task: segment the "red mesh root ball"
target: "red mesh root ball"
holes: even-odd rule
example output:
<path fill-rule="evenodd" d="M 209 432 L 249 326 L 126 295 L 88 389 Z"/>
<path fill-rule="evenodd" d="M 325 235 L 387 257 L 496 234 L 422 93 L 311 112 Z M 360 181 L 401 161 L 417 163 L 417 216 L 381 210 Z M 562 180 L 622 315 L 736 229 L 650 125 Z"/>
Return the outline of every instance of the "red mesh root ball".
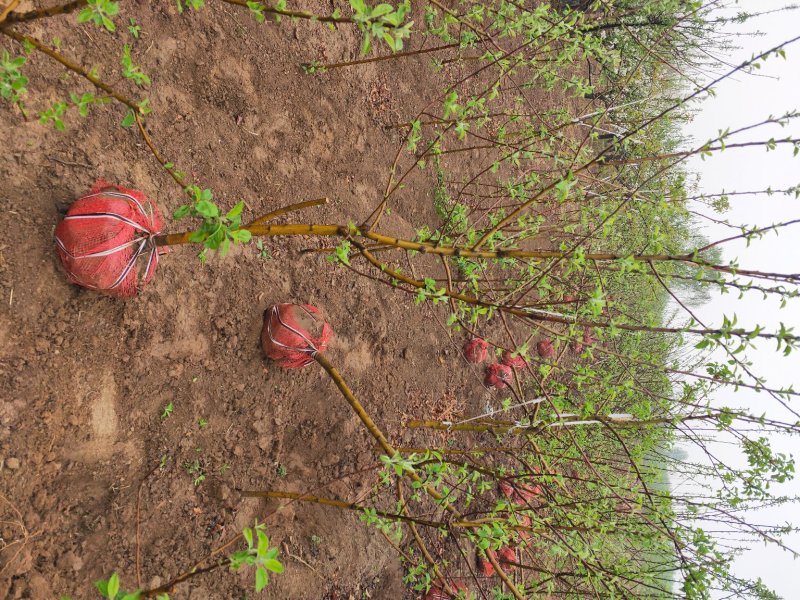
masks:
<path fill-rule="evenodd" d="M 160 255 L 166 252 L 166 248 L 158 248 L 152 242 L 152 237 L 160 233 L 164 222 L 157 207 L 140 192 L 98 180 L 92 188 L 89 194 L 78 199 L 70 206 L 65 217 L 57 226 L 55 232 L 56 249 L 68 278 L 74 284 L 99 292 L 123 298 L 134 297 L 140 288 L 153 279 Z M 137 271 L 137 261 L 141 258 L 146 258 L 146 267 L 140 280 Z"/>
<path fill-rule="evenodd" d="M 448 581 L 451 588 L 456 592 L 455 596 L 448 593 L 438 585 L 434 585 L 429 591 L 424 598 L 424 600 L 457 600 L 455 599 L 473 600 L 476 596 L 470 592 L 468 587 L 460 580 Z"/>
<path fill-rule="evenodd" d="M 505 350 L 502 355 L 500 362 L 505 365 L 515 368 L 524 368 L 527 364 L 525 360 L 520 355 L 514 356 L 512 352 Z"/>
<path fill-rule="evenodd" d="M 463 353 L 468 362 L 475 364 L 481 363 L 486 359 L 488 351 L 488 343 L 484 340 L 480 338 L 473 338 L 465 343 L 463 349 Z"/>
<path fill-rule="evenodd" d="M 512 503 L 524 506 L 529 504 L 542 494 L 542 487 L 537 484 L 529 484 L 507 479 L 503 479 L 498 484 L 499 489 L 504 496 L 509 499 Z"/>
<path fill-rule="evenodd" d="M 284 303 L 272 306 L 265 311 L 261 340 L 265 354 L 283 368 L 291 369 L 303 367 L 313 361 L 316 354 L 325 350 L 333 332 L 332 328 L 324 319 L 321 312 L 315 306 Z"/>
<path fill-rule="evenodd" d="M 504 389 L 512 380 L 512 368 L 503 364 L 495 363 L 488 366 L 486 369 L 484 384 L 495 389 Z"/>
<path fill-rule="evenodd" d="M 555 348 L 551 340 L 545 339 L 546 340 L 539 341 L 536 346 L 537 352 L 540 357 L 547 359 L 552 358 L 555 354 Z"/>
<path fill-rule="evenodd" d="M 517 562 L 516 551 L 509 547 L 502 547 L 499 551 L 489 550 L 485 552 L 500 563 L 501 568 L 505 571 L 513 571 L 515 567 L 512 563 Z M 485 577 L 492 577 L 495 573 L 494 567 L 488 559 L 484 556 L 479 556 L 478 561 L 479 568 Z"/>
<path fill-rule="evenodd" d="M 531 527 L 531 519 L 526 515 L 519 515 L 517 518 L 519 526 L 529 528 Z M 527 542 L 530 538 L 530 532 L 523 530 L 518 530 L 517 532 L 519 539 L 523 542 Z M 524 546 L 525 544 L 521 544 Z"/>
<path fill-rule="evenodd" d="M 572 348 L 575 353 L 582 353 L 585 347 L 590 347 L 594 345 L 597 341 L 593 334 L 592 328 L 586 328 L 583 333 L 581 340 L 576 341 L 574 340 L 571 345 Z"/>

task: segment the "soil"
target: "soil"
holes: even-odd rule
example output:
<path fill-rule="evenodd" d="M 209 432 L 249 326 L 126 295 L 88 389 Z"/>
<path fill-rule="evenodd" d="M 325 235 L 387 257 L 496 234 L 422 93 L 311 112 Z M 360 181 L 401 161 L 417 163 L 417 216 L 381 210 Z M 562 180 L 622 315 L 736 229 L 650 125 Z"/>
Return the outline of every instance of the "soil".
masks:
<path fill-rule="evenodd" d="M 95 598 L 92 582 L 118 571 L 127 590 L 137 586 L 136 547 L 140 547 L 140 585 L 148 587 L 169 581 L 257 518 L 262 520 L 287 569 L 257 597 L 289 599 L 416 599 L 402 581 L 403 569 L 393 549 L 353 513 L 316 506 L 239 497 L 238 489 L 303 491 L 353 501 L 363 496 L 376 480 L 374 442 L 316 364 L 299 371 L 283 371 L 265 361 L 258 343 L 263 309 L 277 302 L 308 302 L 323 309 L 337 334 L 328 353 L 374 418 L 398 444 L 415 441 L 400 426 L 407 417 L 441 417 L 481 409 L 492 395 L 464 368 L 457 341 L 448 341 L 428 309 L 411 309 L 409 297 L 299 250 L 322 245 L 315 239 L 270 240 L 266 259 L 251 245 L 201 265 L 190 247 L 179 248 L 163 259 L 154 281 L 133 301 L 121 301 L 79 289 L 67 283 L 56 260 L 52 233 L 63 211 L 99 178 L 143 191 L 169 215 L 185 199 L 134 131 L 118 127 L 124 113 L 117 104 L 93 109 L 85 121 L 70 113 L 65 133 L 23 117 L 6 103 L 0 109 L 3 155 L 0 168 L 0 358 L 0 598 Z M 337 61 L 355 58 L 361 41 L 353 27 L 330 31 L 315 22 L 257 24 L 247 11 L 210 0 L 201 12 L 178 15 L 175 2 L 151 3 L 123 2 L 123 18 L 135 17 L 143 32 L 134 42 L 122 25 L 114 36 L 91 26 L 74 27 L 74 15 L 37 22 L 20 29 L 45 41 L 60 38 L 60 50 L 136 96 L 142 95 L 120 77 L 118 58 L 122 41 L 132 43 L 134 61 L 152 78 L 150 132 L 161 153 L 214 195 L 223 208 L 245 198 L 251 216 L 300 200 L 329 196 L 331 204 L 294 217 L 324 224 L 363 220 L 379 201 L 401 136 L 385 126 L 406 120 L 438 93 L 440 86 L 427 58 L 402 59 L 313 75 L 304 74 L 298 64 L 312 60 Z M 43 55 L 32 55 L 26 68 L 31 114 L 74 92 L 92 88 Z M 383 226 L 398 236 L 432 220 L 433 174 L 422 171 L 411 176 Z M 253 597 L 253 570 L 236 573 L 214 572 L 178 586 L 173 599 L 228 599 Z M 328 2 L 310 1 L 306 8 L 329 13 Z M 19 46 L 3 37 L 0 48 L 19 54 Z"/>

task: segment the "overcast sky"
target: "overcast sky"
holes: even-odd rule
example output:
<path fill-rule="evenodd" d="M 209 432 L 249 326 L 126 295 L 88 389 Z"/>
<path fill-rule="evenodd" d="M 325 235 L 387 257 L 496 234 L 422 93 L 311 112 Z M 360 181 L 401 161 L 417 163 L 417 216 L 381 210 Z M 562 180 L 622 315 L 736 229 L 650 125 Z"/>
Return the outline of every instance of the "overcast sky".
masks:
<path fill-rule="evenodd" d="M 716 135 L 718 130 L 750 124 L 771 115 L 778 115 L 800 108 L 800 42 L 786 49 L 787 60 L 771 58 L 759 72 L 760 77 L 740 75 L 719 85 L 716 97 L 704 102 L 700 113 L 684 132 L 701 143 Z M 701 174 L 700 189 L 707 193 L 764 189 L 770 187 L 777 189 L 800 185 L 800 157 L 794 158 L 789 147 L 770 152 L 760 149 L 730 149 L 706 161 L 692 160 L 689 168 Z M 721 314 L 736 315 L 744 326 L 762 325 L 775 330 L 781 321 L 795 327 L 795 333 L 800 333 L 800 299 L 781 310 L 777 302 L 764 300 L 761 294 L 750 293 L 741 301 L 735 294 L 717 295 L 697 313 L 710 324 L 720 324 Z M 772 234 L 748 247 L 742 242 L 725 245 L 724 260 L 737 259 L 742 267 L 800 274 L 800 224 L 785 229 L 779 237 Z M 765 583 L 788 600 L 800 597 L 800 580 L 796 563 L 788 553 L 758 543 L 737 561 L 736 574 L 745 577 L 762 577 Z M 766 35 L 755 37 L 741 37 L 735 43 L 742 48 L 731 53 L 730 63 L 738 64 L 753 55 L 800 34 L 800 10 L 761 17 L 742 25 L 729 25 L 727 30 L 738 33 L 761 31 Z M 738 199 L 731 198 L 731 209 L 725 216 L 731 223 L 763 226 L 800 218 L 800 201 L 781 196 L 745 196 Z M 783 358 L 775 352 L 775 343 L 762 343 L 759 351 L 750 354 L 754 371 L 775 388 L 793 383 L 796 390 L 800 390 L 800 352 Z M 782 417 L 787 413 L 765 394 L 723 391 L 714 400 L 721 405 L 750 407 L 756 415 L 766 411 Z M 796 504 L 749 515 L 755 522 L 800 523 L 800 507 Z M 738 141 L 800 136 L 800 122 L 784 129 L 775 128 L 742 136 Z M 785 6 L 785 0 L 740 0 L 731 11 L 757 12 Z M 774 447 L 800 458 L 800 438 L 774 440 Z M 736 234 L 724 226 L 708 224 L 704 231 L 712 241 Z M 800 482 L 795 481 L 776 491 L 783 494 L 800 496 Z M 792 536 L 790 545 L 800 551 L 800 534 Z"/>

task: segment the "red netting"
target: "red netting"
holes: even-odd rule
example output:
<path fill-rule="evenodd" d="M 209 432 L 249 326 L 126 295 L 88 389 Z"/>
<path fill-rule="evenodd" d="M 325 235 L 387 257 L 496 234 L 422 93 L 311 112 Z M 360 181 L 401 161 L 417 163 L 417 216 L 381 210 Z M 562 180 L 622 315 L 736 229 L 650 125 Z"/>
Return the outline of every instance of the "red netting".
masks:
<path fill-rule="evenodd" d="M 517 518 L 518 523 L 520 526 L 530 528 L 531 524 L 531 519 L 526 515 L 518 515 Z M 520 530 L 518 533 L 519 537 L 523 542 L 527 542 L 530 538 L 530 534 L 528 531 Z M 528 544 L 522 544 L 524 546 Z"/>
<path fill-rule="evenodd" d="M 525 506 L 536 500 L 542 493 L 542 487 L 537 484 L 529 484 L 521 482 L 504 479 L 497 483 L 501 493 L 514 504 Z"/>
<path fill-rule="evenodd" d="M 571 346 L 574 352 L 579 354 L 583 352 L 584 347 L 590 347 L 594 345 L 597 341 L 593 334 L 593 330 L 588 327 L 584 329 L 583 335 L 581 340 L 573 340 Z"/>
<path fill-rule="evenodd" d="M 135 296 L 138 290 L 153 278 L 160 254 L 167 250 L 155 247 L 151 242 L 151 237 L 161 232 L 163 222 L 160 212 L 154 204 L 139 192 L 98 180 L 92 188 L 89 194 L 78 199 L 69 207 L 66 217 L 56 226 L 55 237 L 57 251 L 67 275 L 71 282 L 83 287 L 115 296 L 127 298 Z M 140 282 L 137 272 L 137 260 L 142 257 L 146 258 L 146 267 Z"/>
<path fill-rule="evenodd" d="M 462 593 L 459 595 L 454 596 L 444 591 L 439 585 L 435 585 L 432 587 L 424 598 L 424 600 L 452 600 L 457 599 L 472 600 L 475 596 L 469 592 L 468 587 L 462 582 L 457 580 L 449 582 L 450 587 L 457 593 Z"/>
<path fill-rule="evenodd" d="M 515 567 L 512 563 L 517 562 L 516 551 L 509 547 L 503 547 L 498 551 L 490 550 L 486 550 L 486 554 L 491 555 L 491 557 L 497 561 L 505 572 L 513 571 Z M 492 577 L 495 573 L 494 567 L 488 559 L 484 556 L 479 556 L 477 562 L 482 574 L 486 577 Z"/>
<path fill-rule="evenodd" d="M 505 388 L 512 380 L 512 368 L 506 365 L 498 363 L 490 364 L 486 369 L 484 383 L 485 385 L 499 389 Z"/>
<path fill-rule="evenodd" d="M 463 349 L 463 353 L 468 362 L 477 364 L 484 361 L 487 357 L 488 343 L 484 340 L 480 338 L 473 338 L 465 343 Z"/>
<path fill-rule="evenodd" d="M 555 354 L 555 348 L 551 340 L 545 339 L 546 340 L 539 341 L 536 346 L 537 352 L 540 357 L 547 359 L 552 358 Z"/>
<path fill-rule="evenodd" d="M 521 355 L 514 356 L 512 352 L 505 350 L 502 355 L 500 362 L 505 365 L 515 368 L 524 368 L 527 363 Z"/>
<path fill-rule="evenodd" d="M 286 303 L 272 306 L 265 311 L 262 333 L 262 346 L 267 356 L 285 368 L 300 368 L 312 362 L 315 354 L 324 351 L 333 333 L 331 326 L 325 321 L 321 313 L 316 307 L 306 304 L 302 305 Z"/>

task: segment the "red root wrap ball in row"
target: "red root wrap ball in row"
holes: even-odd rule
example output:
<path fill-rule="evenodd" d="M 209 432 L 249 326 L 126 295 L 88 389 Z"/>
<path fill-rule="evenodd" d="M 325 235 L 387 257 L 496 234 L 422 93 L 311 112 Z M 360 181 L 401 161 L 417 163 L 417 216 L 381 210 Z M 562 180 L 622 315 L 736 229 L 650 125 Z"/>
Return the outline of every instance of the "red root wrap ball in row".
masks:
<path fill-rule="evenodd" d="M 542 493 L 542 487 L 538 484 L 531 484 L 510 479 L 503 479 L 498 483 L 498 487 L 501 493 L 514 504 L 525 506 L 535 501 Z"/>
<path fill-rule="evenodd" d="M 459 580 L 449 581 L 449 585 L 458 595 L 452 595 L 443 590 L 440 585 L 434 585 L 425 596 L 423 600 L 475 600 L 476 597 L 463 582 Z"/>
<path fill-rule="evenodd" d="M 548 359 L 555 357 L 555 348 L 552 341 L 548 339 L 545 339 L 537 342 L 536 347 L 537 353 L 541 358 Z"/>
<path fill-rule="evenodd" d="M 124 298 L 134 297 L 140 288 L 153 279 L 160 255 L 168 249 L 156 247 L 152 242 L 152 237 L 160 233 L 163 225 L 163 219 L 157 207 L 140 192 L 98 180 L 89 193 L 73 202 L 64 218 L 57 226 L 55 232 L 56 249 L 68 279 L 76 285 L 106 294 Z M 147 261 L 141 279 L 136 268 L 140 258 Z"/>
<path fill-rule="evenodd" d="M 480 338 L 473 338 L 465 343 L 463 347 L 463 354 L 467 361 L 474 364 L 478 364 L 482 362 L 487 358 L 488 350 L 488 343 L 484 340 Z"/>
<path fill-rule="evenodd" d="M 510 547 L 506 546 L 497 551 L 491 550 L 486 550 L 486 554 L 491 556 L 494 560 L 500 564 L 501 568 L 505 571 L 513 571 L 515 567 L 512 563 L 517 563 L 516 551 Z M 484 556 L 478 556 L 478 565 L 482 573 L 486 577 L 492 577 L 495 573 L 494 565 Z"/>
<path fill-rule="evenodd" d="M 333 334 L 332 328 L 324 319 L 320 310 L 309 304 L 293 304 L 285 303 L 275 305 L 267 309 L 264 314 L 264 323 L 261 336 L 262 346 L 266 355 L 280 366 L 289 369 L 301 368 L 312 362 L 316 354 L 324 351 Z"/>
<path fill-rule="evenodd" d="M 505 350 L 502 355 L 500 362 L 505 365 L 515 368 L 524 368 L 527 364 L 524 358 L 520 355 L 514 356 L 512 352 Z"/>
<path fill-rule="evenodd" d="M 597 342 L 597 338 L 593 334 L 592 328 L 586 328 L 583 333 L 581 340 L 574 340 L 571 345 L 574 352 L 579 354 L 583 352 L 584 347 L 591 347 Z"/>
<path fill-rule="evenodd" d="M 496 389 L 502 389 L 506 387 L 510 384 L 513 378 L 512 369 L 507 365 L 497 363 L 489 365 L 486 369 L 484 384 L 489 387 L 492 387 Z"/>

